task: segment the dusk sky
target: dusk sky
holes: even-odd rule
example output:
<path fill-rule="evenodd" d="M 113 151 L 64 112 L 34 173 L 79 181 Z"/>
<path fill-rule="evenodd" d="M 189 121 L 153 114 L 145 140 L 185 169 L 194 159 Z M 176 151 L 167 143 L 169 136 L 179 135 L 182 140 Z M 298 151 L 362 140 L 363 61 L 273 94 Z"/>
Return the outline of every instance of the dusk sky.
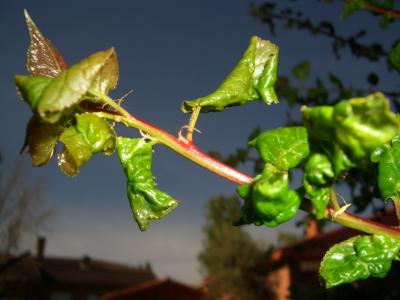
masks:
<path fill-rule="evenodd" d="M 69 64 L 74 64 L 92 53 L 113 46 L 116 50 L 120 66 L 120 77 L 118 88 L 111 95 L 117 98 L 132 90 L 124 105 L 133 114 L 174 134 L 189 120 L 180 110 L 182 100 L 198 98 L 214 90 L 237 62 L 246 48 L 251 36 L 256 35 L 274 42 L 280 47 L 279 74 L 290 75 L 291 67 L 301 61 L 312 58 L 310 83 L 317 75 L 326 78 L 328 72 L 332 72 L 357 87 L 365 87 L 365 74 L 373 71 L 381 75 L 380 88 L 386 90 L 399 90 L 399 78 L 397 72 L 387 73 L 386 62 L 372 63 L 364 59 L 354 59 L 346 49 L 341 60 L 335 59 L 328 39 L 293 30 L 289 31 L 278 28 L 276 36 L 272 36 L 265 26 L 248 14 L 250 1 L 241 0 L 165 1 L 113 1 L 95 0 L 44 1 L 2 0 L 0 4 L 0 98 L 3 105 L 0 114 L 1 141 L 0 151 L 8 167 L 19 157 L 18 153 L 23 141 L 26 124 L 31 114 L 29 108 L 18 98 L 13 81 L 13 74 L 26 74 L 26 51 L 29 41 L 22 10 L 27 8 L 31 16 L 46 37 L 53 41 Z M 189 283 L 201 281 L 197 259 L 202 243 L 202 227 L 205 222 L 205 205 L 211 196 L 234 193 L 237 186 L 197 166 L 162 146 L 156 146 L 153 167 L 159 187 L 180 201 L 180 206 L 161 221 L 152 223 L 146 232 L 140 232 L 132 217 L 126 193 L 126 179 L 116 157 L 97 155 L 87 164 L 83 166 L 77 178 L 67 178 L 58 168 L 55 160 L 41 168 L 31 168 L 28 155 L 24 157 L 30 177 L 44 181 L 44 193 L 55 212 L 43 235 L 47 237 L 46 255 L 76 257 L 87 256 L 135 265 L 150 261 L 158 277 L 168 276 Z M 196 144 L 204 151 L 217 150 L 226 155 L 246 144 L 248 134 L 258 125 L 265 130 L 283 126 L 286 120 L 285 112 L 289 109 L 284 101 L 279 105 L 267 106 L 259 100 L 244 106 L 230 108 L 221 113 L 202 114 L 196 127 L 203 132 L 194 136 Z M 315 1 L 277 1 L 276 2 L 302 10 L 317 22 L 324 19 L 334 22 L 339 32 L 346 36 L 367 28 L 369 34 L 362 42 L 380 41 L 388 50 L 399 29 L 399 21 L 388 30 L 380 30 L 376 19 L 364 12 L 346 20 L 340 20 L 341 4 L 328 5 Z M 275 241 L 277 231 L 294 231 L 294 221 L 275 229 L 247 227 L 254 236 L 269 242 Z M 120 135 L 136 136 L 135 130 L 119 130 Z M 34 237 L 25 241 L 25 247 L 34 247 Z M 245 166 L 243 171 L 250 172 Z"/>

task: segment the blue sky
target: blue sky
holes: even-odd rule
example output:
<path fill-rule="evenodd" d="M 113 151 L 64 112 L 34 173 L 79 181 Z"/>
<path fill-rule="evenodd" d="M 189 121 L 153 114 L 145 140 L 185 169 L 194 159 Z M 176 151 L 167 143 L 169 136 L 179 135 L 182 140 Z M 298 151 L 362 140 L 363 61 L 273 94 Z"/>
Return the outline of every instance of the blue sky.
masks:
<path fill-rule="evenodd" d="M 44 35 L 51 39 L 70 64 L 77 62 L 91 53 L 115 46 L 120 64 L 120 83 L 113 96 L 118 97 L 133 89 L 124 105 L 131 113 L 176 135 L 181 126 L 186 124 L 188 117 L 180 112 L 181 101 L 205 95 L 214 90 L 242 55 L 252 35 L 272 40 L 280 47 L 279 73 L 288 75 L 293 64 L 312 57 L 312 76 L 327 76 L 327 72 L 333 72 L 355 86 L 365 86 L 365 73 L 373 71 L 386 76 L 381 77 L 381 88 L 395 90 L 399 88 L 398 74 L 387 73 L 385 63 L 371 63 L 363 59 L 352 59 L 345 50 L 341 61 L 337 61 L 331 52 L 329 39 L 317 38 L 303 32 L 278 30 L 276 36 L 271 36 L 266 27 L 248 15 L 250 1 L 241 0 L 165 1 L 91 1 L 47 1 L 43 0 L 27 1 L 1 0 L 0 5 L 0 67 L 0 97 L 3 108 L 0 112 L 1 151 L 8 162 L 17 159 L 30 111 L 18 97 L 13 84 L 13 74 L 25 74 L 26 52 L 29 40 L 23 17 L 23 8 L 27 8 Z M 80 257 L 85 254 L 118 262 L 138 264 L 149 260 L 160 277 L 169 276 L 190 283 L 200 280 L 196 258 L 202 243 L 201 227 L 204 223 L 205 207 L 208 198 L 223 193 L 234 193 L 235 185 L 196 166 L 161 146 L 156 146 L 153 166 L 159 187 L 180 200 L 180 206 L 163 220 L 153 224 L 143 233 L 139 231 L 132 218 L 125 190 L 125 178 L 117 160 L 99 155 L 84 166 L 78 178 L 67 178 L 58 170 L 55 161 L 42 168 L 27 168 L 30 178 L 38 178 L 45 182 L 45 193 L 56 212 L 46 232 L 48 255 Z M 203 133 L 195 136 L 196 144 L 205 151 L 216 150 L 226 154 L 244 145 L 251 130 L 258 125 L 265 129 L 282 126 L 286 121 L 285 113 L 289 108 L 284 104 L 267 107 L 259 101 L 242 107 L 229 109 L 223 112 L 202 115 L 197 126 Z M 368 42 L 377 40 L 389 47 L 399 29 L 398 23 L 385 32 L 378 28 L 376 20 L 363 12 L 347 20 L 340 20 L 340 6 L 323 4 L 316 1 L 279 1 L 284 4 L 299 8 L 316 21 L 326 19 L 336 22 L 339 31 L 345 35 L 367 28 L 371 34 L 362 41 Z M 271 241 L 275 240 L 276 230 L 248 227 L 255 237 Z M 135 136 L 135 131 L 121 130 L 122 135 Z M 293 223 L 282 226 L 279 230 L 293 230 Z M 26 246 L 32 246 L 32 239 L 27 239 Z"/>

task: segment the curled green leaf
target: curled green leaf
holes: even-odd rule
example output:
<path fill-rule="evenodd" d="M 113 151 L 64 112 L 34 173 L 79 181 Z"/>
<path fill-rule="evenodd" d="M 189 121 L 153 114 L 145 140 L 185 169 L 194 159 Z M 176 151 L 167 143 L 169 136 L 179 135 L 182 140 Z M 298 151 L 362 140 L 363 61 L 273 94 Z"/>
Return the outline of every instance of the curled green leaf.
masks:
<path fill-rule="evenodd" d="M 314 143 L 318 145 L 331 159 L 336 175 L 338 175 L 353 165 L 365 170 L 370 166 L 370 155 L 373 150 L 389 141 L 400 133 L 400 120 L 390 109 L 389 100 L 381 93 L 378 92 L 366 97 L 362 97 L 341 101 L 333 107 L 326 106 L 316 107 L 303 107 L 302 110 L 304 121 Z"/>
<path fill-rule="evenodd" d="M 336 137 L 338 142 L 348 155 L 352 161 L 356 163 L 358 167 L 365 168 L 369 165 L 371 152 L 376 148 L 393 139 L 400 131 L 400 121 L 390 109 L 389 100 L 381 93 L 375 93 L 369 96 L 361 98 L 355 98 L 345 101 L 341 101 L 335 106 L 334 117 L 336 132 Z"/>
<path fill-rule="evenodd" d="M 146 229 L 151 220 L 159 220 L 177 206 L 178 202 L 169 195 L 157 189 L 152 173 L 152 150 L 153 142 L 149 142 L 143 139 L 133 139 L 117 137 L 117 149 L 120 161 L 123 167 L 128 180 L 128 196 L 134 217 L 141 231 Z"/>
<path fill-rule="evenodd" d="M 265 103 L 269 104 L 278 102 L 274 87 L 277 77 L 278 55 L 278 47 L 269 41 L 264 40 L 255 36 L 252 37 L 249 45 L 241 60 L 223 82 L 217 90 L 207 96 L 191 101 L 184 101 L 182 105 L 182 111 L 186 113 L 193 111 L 193 107 L 200 106 L 202 112 L 222 111 L 226 107 L 231 106 L 242 105 L 252 100 L 263 99 Z"/>
<path fill-rule="evenodd" d="M 398 199 L 400 195 L 400 138 L 396 137 L 392 142 L 377 148 L 371 155 L 371 160 L 375 162 L 379 162 L 378 183 L 381 194 L 384 199 L 387 200 L 390 198 L 394 198 Z"/>
<path fill-rule="evenodd" d="M 256 147 L 260 154 L 264 162 L 269 163 L 282 170 L 288 170 L 297 166 L 309 153 L 309 148 L 307 130 L 303 127 L 286 127 L 267 131 L 261 134 L 256 138 L 249 142 L 250 145 Z"/>
<path fill-rule="evenodd" d="M 331 197 L 331 187 L 329 186 L 320 186 L 309 183 L 305 178 L 304 181 L 304 188 L 312 203 L 315 210 L 315 215 L 317 219 L 323 219 L 325 216 L 325 212 Z"/>
<path fill-rule="evenodd" d="M 93 153 L 102 152 L 108 155 L 112 154 L 115 148 L 116 142 L 116 136 L 114 131 L 106 121 L 93 114 L 86 113 L 81 115 L 76 115 L 76 124 L 65 130 L 60 137 L 60 141 L 64 144 L 64 149 L 58 158 L 58 162 L 61 169 L 66 175 L 73 176 L 77 175 L 80 167 L 90 159 Z"/>
<path fill-rule="evenodd" d="M 361 279 L 365 279 L 371 276 L 380 278 L 385 277 L 387 273 L 390 269 L 392 260 L 397 258 L 400 248 L 400 244 L 398 240 L 382 235 L 376 235 L 372 236 L 357 236 L 335 245 L 328 250 L 321 263 L 320 273 L 324 280 L 327 288 L 330 288 L 345 283 L 350 283 Z"/>
<path fill-rule="evenodd" d="M 305 166 L 305 177 L 311 184 L 318 185 L 324 185 L 330 182 L 335 176 L 331 163 L 327 156 L 319 153 L 313 153 L 308 160 Z"/>
<path fill-rule="evenodd" d="M 240 186 L 237 190 L 239 194 L 245 201 L 242 211 L 241 218 L 237 221 L 236 225 L 248 224 L 252 223 L 258 226 L 263 225 L 274 227 L 291 219 L 297 212 L 301 202 L 301 198 L 298 192 L 289 189 L 288 180 L 288 175 L 287 171 L 280 171 L 271 165 L 267 164 L 262 174 L 256 177 L 251 183 Z"/>

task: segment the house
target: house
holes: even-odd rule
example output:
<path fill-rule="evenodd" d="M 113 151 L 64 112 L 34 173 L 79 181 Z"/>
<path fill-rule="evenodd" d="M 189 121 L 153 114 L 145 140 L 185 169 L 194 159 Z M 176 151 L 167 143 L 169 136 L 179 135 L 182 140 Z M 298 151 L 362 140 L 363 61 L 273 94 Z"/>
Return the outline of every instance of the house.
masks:
<path fill-rule="evenodd" d="M 103 300 L 200 300 L 204 298 L 204 293 L 202 289 L 189 286 L 167 278 L 162 280 L 156 279 L 144 282 L 140 284 L 106 293 L 99 299 Z"/>
<path fill-rule="evenodd" d="M 0 257 L 0 299 L 37 299 L 60 300 L 92 300 L 99 299 L 100 295 L 110 291 L 128 286 L 133 286 L 147 281 L 156 279 L 155 274 L 147 268 L 141 267 L 134 267 L 91 258 L 87 255 L 80 259 L 72 258 L 50 257 L 44 256 L 44 251 L 45 239 L 39 239 L 38 246 L 38 252 L 36 256 L 26 253 L 17 257 Z"/>

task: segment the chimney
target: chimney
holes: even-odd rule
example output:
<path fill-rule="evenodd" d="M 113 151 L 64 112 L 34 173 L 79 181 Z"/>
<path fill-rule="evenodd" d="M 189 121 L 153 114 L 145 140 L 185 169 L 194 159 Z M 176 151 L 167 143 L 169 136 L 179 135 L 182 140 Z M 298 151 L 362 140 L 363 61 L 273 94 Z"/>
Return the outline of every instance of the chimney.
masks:
<path fill-rule="evenodd" d="M 318 221 L 315 219 L 309 218 L 306 222 L 304 230 L 304 234 L 307 240 L 315 237 L 319 234 L 319 230 Z"/>
<path fill-rule="evenodd" d="M 37 240 L 37 259 L 41 260 L 42 259 L 44 258 L 45 250 L 46 239 L 42 236 L 39 236 Z"/>

